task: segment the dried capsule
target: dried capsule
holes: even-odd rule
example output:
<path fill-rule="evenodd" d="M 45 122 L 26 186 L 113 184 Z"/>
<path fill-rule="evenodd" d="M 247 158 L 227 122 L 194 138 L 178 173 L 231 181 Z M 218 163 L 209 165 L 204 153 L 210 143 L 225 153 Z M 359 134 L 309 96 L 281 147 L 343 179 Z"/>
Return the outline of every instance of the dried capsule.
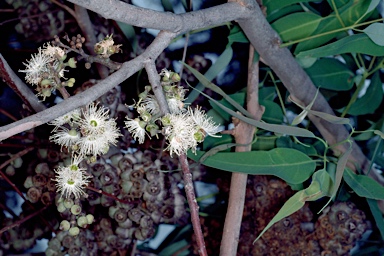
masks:
<path fill-rule="evenodd" d="M 125 210 L 121 209 L 120 209 L 116 211 L 114 215 L 114 219 L 119 223 L 124 222 L 127 218 L 127 212 Z"/>
<path fill-rule="evenodd" d="M 35 203 L 39 201 L 41 196 L 41 190 L 35 187 L 30 187 L 32 188 L 29 188 L 27 192 L 27 196 L 28 200 L 32 203 Z"/>
<path fill-rule="evenodd" d="M 47 183 L 47 179 L 45 175 L 41 174 L 37 174 L 32 177 L 33 185 L 37 187 L 42 187 L 46 185 Z"/>
<path fill-rule="evenodd" d="M 130 219 L 134 222 L 136 223 L 140 223 L 141 216 L 143 215 L 142 211 L 141 210 L 137 208 L 134 208 L 128 211 L 128 215 L 129 219 Z"/>
<path fill-rule="evenodd" d="M 80 229 L 77 227 L 72 227 L 68 230 L 68 234 L 72 236 L 76 236 L 80 233 Z"/>
<path fill-rule="evenodd" d="M 73 245 L 74 241 L 74 238 L 71 236 L 67 235 L 63 237 L 62 241 L 62 245 L 67 248 L 69 248 Z"/>
<path fill-rule="evenodd" d="M 117 182 L 117 177 L 116 173 L 111 170 L 104 170 L 102 174 L 101 174 L 99 178 L 101 183 L 103 186 L 107 186 Z"/>
<path fill-rule="evenodd" d="M 52 204 L 53 200 L 54 202 L 55 194 L 53 192 L 47 191 L 48 192 L 44 192 L 41 197 L 41 201 L 44 205 L 48 205 Z"/>

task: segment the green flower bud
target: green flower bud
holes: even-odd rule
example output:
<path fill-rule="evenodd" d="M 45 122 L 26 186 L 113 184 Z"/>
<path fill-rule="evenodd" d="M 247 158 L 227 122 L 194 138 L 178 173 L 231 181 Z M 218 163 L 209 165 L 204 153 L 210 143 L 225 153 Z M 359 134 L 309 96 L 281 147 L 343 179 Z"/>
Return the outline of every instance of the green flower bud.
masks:
<path fill-rule="evenodd" d="M 5 171 L 5 173 L 9 176 L 13 176 L 15 173 L 15 167 L 11 165 L 8 165 Z"/>
<path fill-rule="evenodd" d="M 152 137 L 156 135 L 158 132 L 159 134 L 159 128 L 155 123 L 151 123 L 146 126 L 146 130 L 149 132 Z"/>
<path fill-rule="evenodd" d="M 76 63 L 77 63 L 75 59 L 73 57 L 69 59 L 67 63 L 68 66 L 72 68 L 76 68 Z"/>
<path fill-rule="evenodd" d="M 77 220 L 77 225 L 82 228 L 86 228 L 88 225 L 88 221 L 86 216 L 80 216 Z"/>
<path fill-rule="evenodd" d="M 71 225 L 70 225 L 69 221 L 65 220 L 61 221 L 59 228 L 60 230 L 67 231 L 69 230 Z"/>
<path fill-rule="evenodd" d="M 68 198 L 64 200 L 64 206 L 68 209 L 69 209 L 74 205 L 74 201 L 72 199 Z"/>
<path fill-rule="evenodd" d="M 58 204 L 57 208 L 58 212 L 63 213 L 67 208 L 63 205 L 65 204 L 61 202 L 61 203 Z"/>
<path fill-rule="evenodd" d="M 92 224 L 94 221 L 94 216 L 92 214 L 88 214 L 86 215 L 87 221 L 88 224 Z"/>
<path fill-rule="evenodd" d="M 32 176 L 28 176 L 25 181 L 24 183 L 24 187 L 28 189 L 29 188 L 33 186 L 33 183 Z"/>
<path fill-rule="evenodd" d="M 74 204 L 70 209 L 72 214 L 76 215 L 80 214 L 82 210 L 81 206 Z"/>
<path fill-rule="evenodd" d="M 179 82 L 180 81 L 180 77 L 178 73 L 173 73 L 172 72 L 171 77 L 172 82 Z"/>
<path fill-rule="evenodd" d="M 20 168 L 21 167 L 23 163 L 23 159 L 19 157 L 14 160 L 12 162 L 13 167 L 18 168 Z"/>
<path fill-rule="evenodd" d="M 51 85 L 52 83 L 52 81 L 48 79 L 43 79 L 40 84 L 42 86 Z"/>
<path fill-rule="evenodd" d="M 76 236 L 80 233 L 80 229 L 77 227 L 71 227 L 68 232 L 68 234 L 72 236 Z"/>
<path fill-rule="evenodd" d="M 52 92 L 51 91 L 50 89 L 43 89 L 41 94 L 45 97 L 50 97 Z"/>
<path fill-rule="evenodd" d="M 196 131 L 198 132 L 194 133 L 194 138 L 197 142 L 201 142 L 204 141 L 205 135 L 205 133 L 201 131 Z"/>

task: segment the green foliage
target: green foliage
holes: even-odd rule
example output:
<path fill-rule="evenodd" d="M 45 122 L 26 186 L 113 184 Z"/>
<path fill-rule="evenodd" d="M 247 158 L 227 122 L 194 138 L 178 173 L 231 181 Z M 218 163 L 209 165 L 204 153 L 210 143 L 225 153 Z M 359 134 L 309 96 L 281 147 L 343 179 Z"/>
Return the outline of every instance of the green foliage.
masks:
<path fill-rule="evenodd" d="M 227 171 L 263 175 L 274 175 L 283 179 L 289 183 L 296 184 L 302 183 L 310 177 L 315 170 L 316 164 L 313 160 L 303 153 L 297 150 L 288 148 L 276 148 L 269 151 L 232 152 L 221 152 L 208 157 L 203 163 L 204 165 Z M 206 152 L 198 151 L 196 155 L 189 153 L 188 157 L 197 161 Z"/>

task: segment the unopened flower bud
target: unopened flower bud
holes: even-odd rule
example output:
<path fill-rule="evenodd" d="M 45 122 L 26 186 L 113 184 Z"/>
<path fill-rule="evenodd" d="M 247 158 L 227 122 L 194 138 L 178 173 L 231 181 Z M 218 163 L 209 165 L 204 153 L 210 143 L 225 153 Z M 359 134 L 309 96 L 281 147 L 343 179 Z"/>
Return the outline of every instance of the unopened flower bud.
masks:
<path fill-rule="evenodd" d="M 72 199 L 68 198 L 66 198 L 63 203 L 64 203 L 64 206 L 68 209 L 72 209 L 70 208 L 74 205 L 74 201 Z"/>
<path fill-rule="evenodd" d="M 62 221 L 61 222 L 59 228 L 60 230 L 67 231 L 70 229 L 70 225 L 69 221 L 65 220 L 64 220 Z"/>
<path fill-rule="evenodd" d="M 72 214 L 76 215 L 80 214 L 82 210 L 81 206 L 74 204 L 76 205 L 73 205 L 70 209 Z"/>
<path fill-rule="evenodd" d="M 77 220 L 77 225 L 82 228 L 86 228 L 88 225 L 88 221 L 86 216 L 80 216 Z"/>
<path fill-rule="evenodd" d="M 69 234 L 69 235 L 73 236 L 77 236 L 80 232 L 80 229 L 77 227 L 71 227 L 68 232 Z"/>
<path fill-rule="evenodd" d="M 76 63 L 77 63 L 75 59 L 73 57 L 69 59 L 67 63 L 69 67 L 74 68 L 76 68 Z"/>
<path fill-rule="evenodd" d="M 88 224 L 92 224 L 94 221 L 94 216 L 92 214 L 88 214 L 86 215 L 87 221 Z"/>

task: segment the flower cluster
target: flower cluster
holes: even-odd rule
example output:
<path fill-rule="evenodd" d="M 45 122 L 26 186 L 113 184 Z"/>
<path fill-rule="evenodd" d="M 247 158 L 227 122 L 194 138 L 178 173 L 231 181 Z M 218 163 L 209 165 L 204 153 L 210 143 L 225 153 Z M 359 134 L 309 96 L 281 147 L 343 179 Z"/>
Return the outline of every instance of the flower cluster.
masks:
<path fill-rule="evenodd" d="M 111 34 L 108 36 L 107 36 L 101 41 L 95 44 L 94 49 L 96 54 L 97 54 L 104 58 L 108 58 L 113 54 L 117 53 L 121 51 L 120 46 L 122 45 L 114 45 L 114 41 Z"/>
<path fill-rule="evenodd" d="M 61 47 L 53 46 L 48 43 L 41 48 L 38 49 L 38 53 L 32 55 L 31 59 L 26 62 L 28 63 L 23 63 L 27 68 L 23 70 L 19 70 L 19 72 L 25 73 L 26 82 L 36 86 L 37 96 L 42 96 L 44 100 L 45 98 L 50 96 L 52 92 L 59 87 L 64 85 L 69 86 L 73 86 L 75 79 L 71 78 L 66 82 L 61 82 L 60 78 L 65 78 L 64 76 L 65 68 L 69 66 L 69 67 L 74 68 L 76 67 L 76 62 L 74 58 L 70 58 L 67 62 L 64 62 L 67 57 L 66 53 Z"/>
<path fill-rule="evenodd" d="M 154 136 L 161 132 L 158 124 L 163 126 L 162 132 L 168 141 L 168 145 L 167 150 L 178 155 L 185 153 L 190 149 L 195 152 L 198 143 L 203 141 L 206 135 L 213 136 L 220 131 L 219 126 L 215 124 L 211 117 L 208 117 L 202 109 L 198 107 L 194 109 L 189 107 L 185 108 L 184 103 L 186 90 L 177 84 L 180 80 L 178 74 L 164 69 L 160 74 L 162 77 L 161 83 L 171 113 L 161 117 L 159 105 L 154 95 L 149 93 L 151 92 L 151 86 L 146 86 L 144 91 L 139 96 L 139 100 L 134 106 L 141 117 L 133 119 L 127 118 L 128 119 L 125 123 L 127 128 L 132 134 L 133 138 L 140 143 L 144 143 L 145 135 Z"/>
<path fill-rule="evenodd" d="M 80 156 L 74 156 L 70 165 L 65 167 L 59 166 L 57 170 L 55 170 L 56 174 L 56 178 L 52 180 L 56 181 L 57 192 L 61 193 L 61 196 L 68 198 L 73 194 L 75 198 L 80 198 L 80 196 L 86 194 L 83 190 L 84 186 L 88 186 L 90 176 L 85 172 L 85 169 L 80 167 L 79 164 L 84 159 Z"/>
<path fill-rule="evenodd" d="M 54 120 L 50 124 L 56 126 L 53 130 L 54 134 L 50 136 L 50 140 L 60 145 L 68 148 L 73 153 L 84 156 L 91 156 L 95 157 L 108 152 L 110 143 L 114 145 L 117 141 L 117 139 L 120 135 L 115 120 L 109 118 L 109 110 L 94 103 L 90 103 L 81 111 L 77 109 L 65 115 Z"/>

